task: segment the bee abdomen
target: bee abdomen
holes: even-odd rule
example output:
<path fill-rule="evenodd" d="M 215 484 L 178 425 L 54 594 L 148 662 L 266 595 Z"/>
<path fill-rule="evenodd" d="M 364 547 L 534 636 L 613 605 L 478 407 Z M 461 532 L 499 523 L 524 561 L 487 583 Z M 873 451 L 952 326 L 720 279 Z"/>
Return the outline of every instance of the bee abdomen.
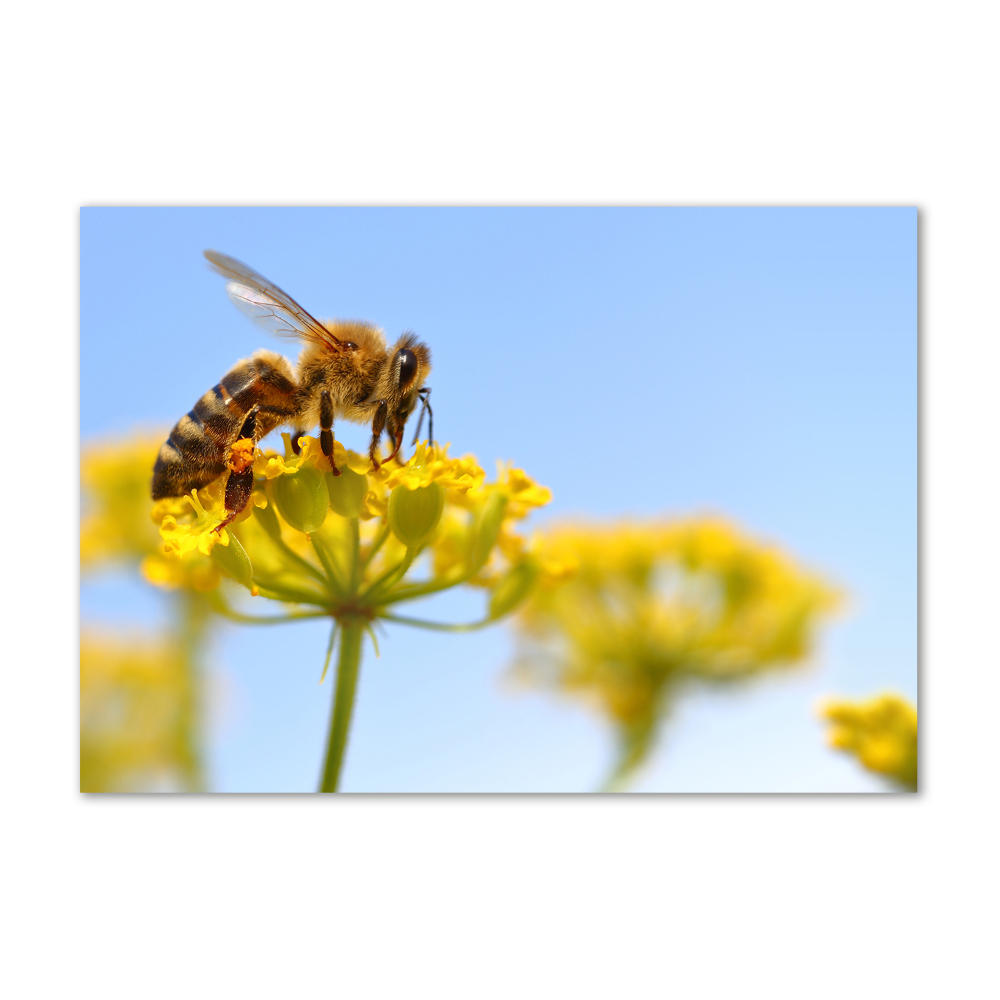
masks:
<path fill-rule="evenodd" d="M 238 434 L 246 414 L 220 383 L 205 393 L 190 411 L 177 422 L 166 442 L 162 445 L 153 471 L 152 496 L 154 500 L 172 496 L 179 496 L 210 483 L 225 471 L 229 449 Z"/>
<path fill-rule="evenodd" d="M 206 434 L 203 425 L 196 418 L 195 412 L 191 411 L 177 423 L 167 440 L 161 447 L 153 470 L 152 489 L 152 499 L 156 500 L 166 497 L 183 495 L 193 489 L 203 487 L 225 472 L 228 447 L 221 447 Z"/>
<path fill-rule="evenodd" d="M 153 500 L 181 495 L 210 483 L 226 470 L 230 448 L 239 435 L 244 420 L 255 405 L 263 405 L 267 412 L 258 419 L 258 436 L 262 436 L 283 419 L 282 414 L 292 412 L 291 401 L 295 386 L 286 360 L 270 352 L 260 351 L 252 357 L 235 365 L 216 386 L 206 392 L 189 412 L 177 422 L 160 451 L 153 471 L 152 496 Z"/>
<path fill-rule="evenodd" d="M 179 432 L 192 438 L 199 434 L 210 439 L 216 446 L 224 451 L 234 441 L 245 418 L 254 402 L 244 405 L 242 401 L 237 401 L 226 389 L 224 382 L 218 384 L 204 394 L 189 413 L 177 423 L 171 436 Z"/>

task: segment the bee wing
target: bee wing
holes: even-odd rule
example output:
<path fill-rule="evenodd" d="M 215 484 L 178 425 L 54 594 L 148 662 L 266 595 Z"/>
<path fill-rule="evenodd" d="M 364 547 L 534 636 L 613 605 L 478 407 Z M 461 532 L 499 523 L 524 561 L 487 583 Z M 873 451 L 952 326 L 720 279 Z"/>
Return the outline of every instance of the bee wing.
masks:
<path fill-rule="evenodd" d="M 206 249 L 204 255 L 216 271 L 227 278 L 226 293 L 239 310 L 270 332 L 279 336 L 293 337 L 320 344 L 333 352 L 340 352 L 343 343 L 282 290 L 250 267 L 231 257 Z"/>

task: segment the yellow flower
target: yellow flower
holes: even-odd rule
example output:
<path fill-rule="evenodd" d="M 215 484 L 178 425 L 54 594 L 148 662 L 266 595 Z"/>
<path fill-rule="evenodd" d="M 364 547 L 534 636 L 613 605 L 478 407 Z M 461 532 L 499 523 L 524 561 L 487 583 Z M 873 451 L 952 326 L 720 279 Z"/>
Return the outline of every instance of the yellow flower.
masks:
<path fill-rule="evenodd" d="M 197 592 L 210 592 L 218 587 L 221 577 L 219 566 L 213 561 L 205 560 L 198 551 L 179 557 L 161 552 L 145 557 L 140 565 L 142 576 L 150 584 L 167 589 L 187 588 Z"/>
<path fill-rule="evenodd" d="M 457 459 L 448 458 L 448 446 L 429 448 L 425 442 L 419 442 L 411 459 L 403 466 L 391 467 L 383 464 L 374 476 L 375 480 L 388 492 L 400 485 L 411 491 L 436 482 L 452 495 L 462 495 L 481 483 L 485 474 L 473 456 L 467 455 Z"/>
<path fill-rule="evenodd" d="M 773 669 L 790 667 L 807 657 L 818 620 L 837 606 L 838 594 L 821 579 L 800 569 L 789 557 L 750 538 L 720 519 L 694 519 L 685 521 L 625 522 L 611 525 L 571 524 L 553 527 L 533 539 L 530 551 L 540 570 L 537 587 L 518 618 L 520 649 L 515 671 L 523 680 L 577 697 L 596 708 L 614 724 L 620 739 L 620 758 L 611 785 L 617 787 L 646 757 L 678 691 L 693 681 L 735 683 Z"/>
<path fill-rule="evenodd" d="M 830 700 L 821 706 L 820 713 L 831 725 L 829 740 L 831 746 L 852 754 L 869 770 L 887 778 L 905 789 L 916 791 L 918 774 L 918 718 L 916 709 L 900 696 L 893 694 L 883 694 L 866 701 Z"/>
<path fill-rule="evenodd" d="M 194 490 L 185 498 L 193 509 L 195 517 L 181 524 L 173 514 L 163 516 L 160 527 L 164 551 L 170 554 L 182 556 L 195 550 L 209 556 L 217 544 L 229 546 L 229 535 L 226 529 L 217 530 L 227 518 L 224 502 L 225 487 L 229 472 L 202 490 Z"/>
<path fill-rule="evenodd" d="M 473 456 L 450 458 L 445 449 L 420 443 L 406 463 L 385 463 L 373 471 L 368 459 L 335 443 L 334 460 L 342 474 L 334 478 L 316 437 L 300 437 L 300 454 L 294 454 L 287 433 L 283 456 L 271 451 L 254 454 L 255 502 L 228 524 L 224 501 L 228 472 L 204 489 L 153 504 L 153 518 L 160 522 L 161 548 L 142 562 L 145 578 L 159 585 L 211 591 L 218 584 L 219 570 L 266 598 L 318 605 L 336 618 L 341 605 L 373 617 L 396 599 L 466 583 L 491 589 L 528 558 L 526 542 L 511 529 L 514 522 L 550 499 L 550 493 L 517 469 L 500 468 L 497 482 L 485 484 L 485 474 Z M 492 601 L 490 608 L 509 610 L 542 569 L 532 561 L 532 569 L 506 579 L 503 598 Z M 410 567 L 425 549 L 431 551 L 431 578 L 413 578 Z M 359 604 L 360 594 L 366 594 L 371 604 Z M 361 571 L 350 564 L 360 558 Z M 249 462 L 249 449 L 239 460 Z"/>
<path fill-rule="evenodd" d="M 158 790 L 197 790 L 201 783 L 198 761 L 195 679 L 180 645 L 170 640 L 138 634 L 132 636 L 85 631 L 81 638 L 81 792 L 112 792 Z"/>
<path fill-rule="evenodd" d="M 534 509 L 547 505 L 552 499 L 552 493 L 548 488 L 540 486 L 520 469 L 509 467 L 498 463 L 498 472 L 497 489 L 503 491 L 508 498 L 507 517 L 522 519 Z"/>
<path fill-rule="evenodd" d="M 159 549 L 160 540 L 149 518 L 149 495 L 153 464 L 165 435 L 136 435 L 121 442 L 92 444 L 83 447 L 81 458 L 81 487 L 83 514 L 81 525 L 81 567 L 90 569 L 112 561 L 136 561 Z"/>
<path fill-rule="evenodd" d="M 279 455 L 273 451 L 262 453 L 258 451 L 254 466 L 255 472 L 270 480 L 282 475 L 295 474 L 301 467 L 308 466 L 322 472 L 330 472 L 329 461 L 322 452 L 319 439 L 309 436 L 302 436 L 299 440 L 300 453 L 296 456 L 291 449 L 290 435 L 285 432 L 282 436 L 285 443 L 285 455 Z M 371 465 L 368 458 L 346 449 L 341 442 L 334 440 L 334 461 L 338 469 L 349 468 L 358 473 L 366 473 Z"/>

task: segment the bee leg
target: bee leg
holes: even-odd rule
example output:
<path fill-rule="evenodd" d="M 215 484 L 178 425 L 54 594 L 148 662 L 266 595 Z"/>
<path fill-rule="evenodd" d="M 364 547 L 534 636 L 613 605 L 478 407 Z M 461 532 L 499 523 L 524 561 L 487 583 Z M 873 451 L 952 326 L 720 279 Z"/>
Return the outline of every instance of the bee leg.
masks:
<path fill-rule="evenodd" d="M 301 447 L 299 442 L 305 431 L 296 430 L 291 436 L 290 441 L 291 449 L 295 455 L 301 455 Z"/>
<path fill-rule="evenodd" d="M 321 393 L 320 416 L 321 433 L 320 437 L 321 449 L 323 453 L 329 460 L 332 473 L 337 477 L 341 474 L 334 462 L 334 439 L 332 430 L 334 418 L 334 409 L 330 392 L 325 389 Z"/>
<path fill-rule="evenodd" d="M 377 456 L 377 452 L 383 430 L 385 426 L 388 413 L 388 409 L 386 401 L 382 400 L 378 403 L 373 420 L 372 429 L 373 435 L 371 444 L 369 454 L 374 470 L 378 470 L 380 466 Z"/>
<path fill-rule="evenodd" d="M 395 441 L 395 445 L 391 454 L 383 460 L 383 464 L 387 463 L 397 457 L 403 438 L 403 427 L 395 428 L 394 423 L 390 423 L 389 432 L 391 439 Z M 403 463 L 402 458 L 399 458 L 400 463 Z"/>
<path fill-rule="evenodd" d="M 253 490 L 254 478 L 253 469 L 251 465 L 243 473 L 231 472 L 226 485 L 225 496 L 226 519 L 214 530 L 219 531 L 231 522 L 246 508 Z"/>
<path fill-rule="evenodd" d="M 224 503 L 227 514 L 226 519 L 213 530 L 217 532 L 230 523 L 246 508 L 252 493 L 254 480 L 253 463 L 253 449 L 256 443 L 256 423 L 259 406 L 254 406 L 247 417 L 232 448 L 228 463 L 230 473 L 226 485 Z M 242 442 L 249 442 L 249 446 Z"/>

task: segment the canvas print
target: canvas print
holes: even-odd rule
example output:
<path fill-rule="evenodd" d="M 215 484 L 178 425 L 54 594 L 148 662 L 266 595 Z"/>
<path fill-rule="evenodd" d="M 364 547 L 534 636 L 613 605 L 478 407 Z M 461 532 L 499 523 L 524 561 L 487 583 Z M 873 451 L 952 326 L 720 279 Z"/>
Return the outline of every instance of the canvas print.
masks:
<path fill-rule="evenodd" d="M 401 793 L 911 793 L 918 789 L 918 212 L 911 208 L 93 208 L 81 210 L 81 529 L 80 789 L 84 792 Z"/>

